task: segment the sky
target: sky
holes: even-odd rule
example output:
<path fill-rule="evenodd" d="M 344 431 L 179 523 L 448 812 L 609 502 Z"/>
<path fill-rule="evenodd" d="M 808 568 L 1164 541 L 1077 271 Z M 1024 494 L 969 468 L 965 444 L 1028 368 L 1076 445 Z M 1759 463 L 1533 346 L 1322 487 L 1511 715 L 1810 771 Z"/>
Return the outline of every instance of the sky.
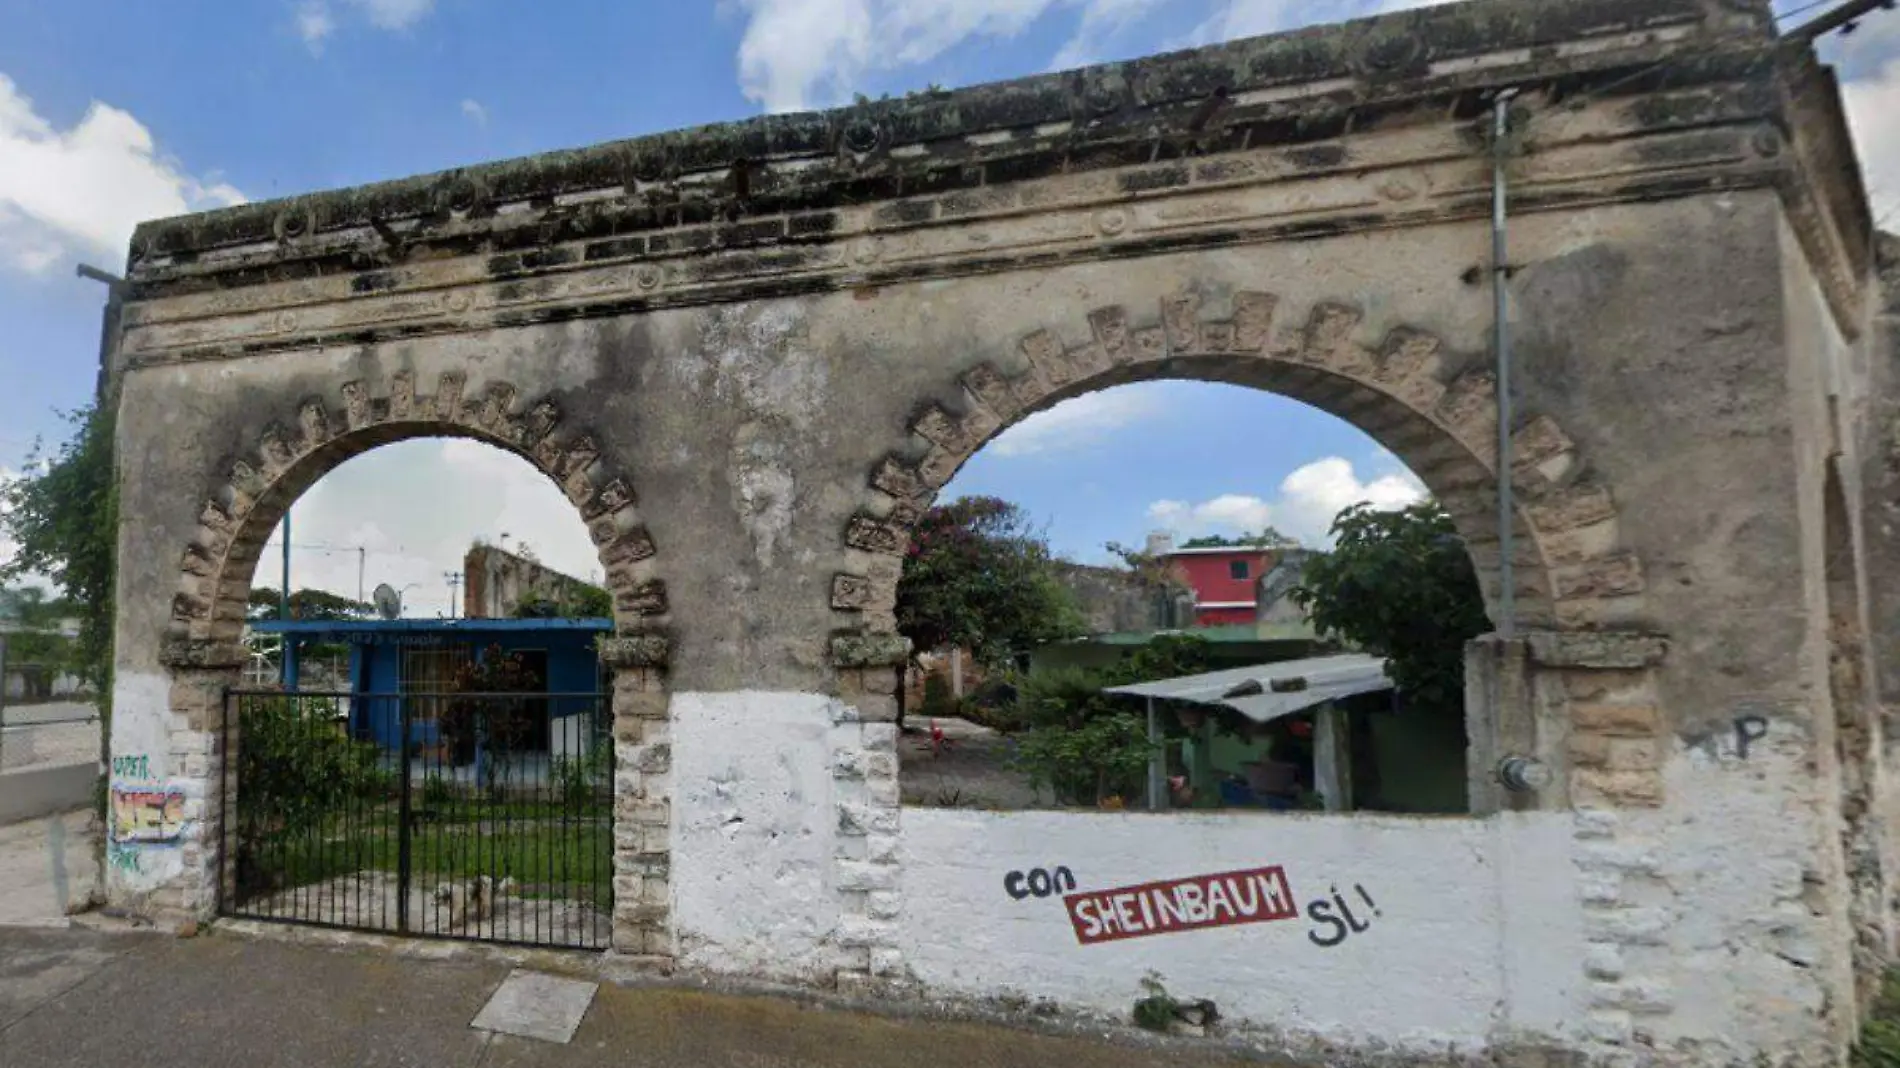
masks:
<path fill-rule="evenodd" d="M 399 177 L 757 114 L 826 106 L 934 85 L 960 86 L 1414 6 L 1421 0 L 631 0 L 614 3 L 533 4 L 504 0 L 174 0 L 168 3 L 0 0 L 0 382 L 0 479 L 25 469 L 36 439 L 64 439 L 62 412 L 89 402 L 96 369 L 102 286 L 73 276 L 81 261 L 117 273 L 136 222 L 216 206 Z M 1169 381 L 1115 389 L 1075 399 L 1016 426 L 979 453 L 945 492 L 994 494 L 1023 504 L 1065 556 L 1101 562 L 1106 541 L 1139 542 L 1147 532 L 1238 533 L 1269 525 L 1318 545 L 1334 512 L 1359 500 L 1401 506 L 1423 490 L 1400 463 L 1346 423 L 1293 401 L 1236 387 Z M 355 596 L 359 580 L 403 588 L 413 609 L 427 615 L 448 604 L 447 579 L 472 538 L 530 546 L 543 561 L 584 577 L 597 567 L 584 529 L 558 492 L 522 460 L 471 442 L 426 440 L 385 447 L 351 460 L 312 489 L 293 509 L 293 583 Z M 1847 99 L 1879 215 L 1900 199 L 1900 14 L 1874 16 L 1855 34 L 1826 46 L 1847 79 Z M 416 485 L 455 487 L 451 505 L 421 504 Z M 277 584 L 275 547 L 256 580 Z"/>

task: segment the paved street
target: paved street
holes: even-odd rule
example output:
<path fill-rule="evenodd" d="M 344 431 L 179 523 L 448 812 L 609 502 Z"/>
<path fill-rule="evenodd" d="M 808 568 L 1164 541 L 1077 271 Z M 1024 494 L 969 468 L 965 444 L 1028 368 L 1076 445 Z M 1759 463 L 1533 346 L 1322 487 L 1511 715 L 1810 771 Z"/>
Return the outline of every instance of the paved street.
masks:
<path fill-rule="evenodd" d="M 40 704 L 10 706 L 0 710 L 0 771 L 96 761 L 99 752 L 100 732 L 96 708 L 89 703 L 52 702 Z"/>
<path fill-rule="evenodd" d="M 96 718 L 98 713 L 96 706 L 87 702 L 63 701 L 26 704 L 10 704 L 0 711 L 0 721 L 7 725 L 39 724 L 68 722 Z"/>
<path fill-rule="evenodd" d="M 0 928 L 0 1064 L 10 1068 L 84 1068 L 125 1061 L 149 1068 L 224 1065 L 301 1068 L 413 1065 L 431 1068 L 534 1066 L 641 1068 L 973 1068 L 1092 1068 L 1156 1066 L 1208 1068 L 1243 1064 L 1193 1049 L 1170 1052 L 972 1024 L 887 1018 L 769 998 L 728 996 L 678 989 L 601 986 L 566 1044 L 476 1029 L 470 1025 L 513 970 L 507 963 L 472 955 L 442 962 L 397 958 L 375 949 L 331 949 L 218 934 L 183 940 L 155 934 L 109 934 L 83 929 L 49 931 Z"/>
<path fill-rule="evenodd" d="M 63 923 L 68 908 L 84 904 L 98 884 L 100 860 L 91 810 L 75 810 L 0 825 L 0 924 L 42 925 Z M 0 787 L 13 789 L 32 784 L 20 782 L 36 773 L 9 775 Z M 0 810 L 14 804 L 16 799 L 0 795 Z"/>

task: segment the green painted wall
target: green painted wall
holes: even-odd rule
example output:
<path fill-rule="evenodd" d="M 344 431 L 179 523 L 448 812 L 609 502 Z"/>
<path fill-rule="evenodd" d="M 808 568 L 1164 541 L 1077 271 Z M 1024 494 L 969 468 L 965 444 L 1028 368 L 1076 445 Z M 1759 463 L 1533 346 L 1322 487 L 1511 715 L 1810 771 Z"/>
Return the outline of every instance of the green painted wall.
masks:
<path fill-rule="evenodd" d="M 1461 814 L 1468 812 L 1466 773 L 1466 740 L 1461 709 L 1452 715 L 1402 711 L 1365 717 L 1371 728 L 1371 742 L 1380 780 L 1376 796 L 1358 798 L 1361 806 L 1371 805 L 1391 812 Z"/>

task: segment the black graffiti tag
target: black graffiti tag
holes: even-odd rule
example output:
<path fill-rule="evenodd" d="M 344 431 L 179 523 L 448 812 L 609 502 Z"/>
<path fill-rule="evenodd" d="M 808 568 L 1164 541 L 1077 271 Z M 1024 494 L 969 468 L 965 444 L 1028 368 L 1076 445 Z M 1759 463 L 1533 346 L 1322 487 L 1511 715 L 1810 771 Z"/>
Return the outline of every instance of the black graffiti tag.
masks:
<path fill-rule="evenodd" d="M 1027 874 L 1021 871 L 1011 871 L 1004 878 L 1005 891 L 1013 899 L 1022 900 L 1028 897 L 1046 898 L 1055 894 L 1073 891 L 1078 884 L 1071 871 L 1065 866 L 1058 866 L 1052 870 L 1039 868 L 1030 870 Z"/>
<path fill-rule="evenodd" d="M 1372 926 L 1370 919 L 1362 920 L 1355 914 L 1335 885 L 1331 889 L 1331 901 L 1323 898 L 1310 902 L 1306 910 L 1308 918 L 1320 926 L 1308 931 L 1309 940 L 1324 948 L 1331 948 L 1344 942 L 1351 934 L 1362 933 Z M 1364 902 L 1372 917 L 1382 917 L 1383 913 L 1363 887 L 1355 883 L 1353 888 Z M 1331 933 L 1321 933 L 1328 928 Z"/>

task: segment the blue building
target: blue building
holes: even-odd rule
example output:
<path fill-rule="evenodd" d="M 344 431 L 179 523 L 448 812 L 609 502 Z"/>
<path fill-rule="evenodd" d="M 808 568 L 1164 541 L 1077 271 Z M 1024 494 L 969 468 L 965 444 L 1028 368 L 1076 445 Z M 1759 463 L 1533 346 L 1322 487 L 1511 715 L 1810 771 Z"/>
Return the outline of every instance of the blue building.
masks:
<path fill-rule="evenodd" d="M 250 623 L 253 632 L 282 635 L 291 667 L 286 688 L 299 690 L 295 667 L 298 649 L 341 644 L 348 645 L 348 729 L 351 736 L 395 751 L 401 748 L 403 715 L 410 717 L 411 755 L 422 755 L 442 742 L 435 719 L 457 688 L 458 672 L 496 651 L 516 656 L 539 681 L 540 699 L 529 696 L 534 722 L 516 746 L 528 754 L 545 754 L 545 758 L 582 757 L 607 726 L 606 678 L 598 660 L 595 640 L 613 629 L 609 619 L 460 619 L 450 620 L 305 621 L 263 620 Z M 459 764 L 462 760 L 443 752 L 441 763 Z"/>

